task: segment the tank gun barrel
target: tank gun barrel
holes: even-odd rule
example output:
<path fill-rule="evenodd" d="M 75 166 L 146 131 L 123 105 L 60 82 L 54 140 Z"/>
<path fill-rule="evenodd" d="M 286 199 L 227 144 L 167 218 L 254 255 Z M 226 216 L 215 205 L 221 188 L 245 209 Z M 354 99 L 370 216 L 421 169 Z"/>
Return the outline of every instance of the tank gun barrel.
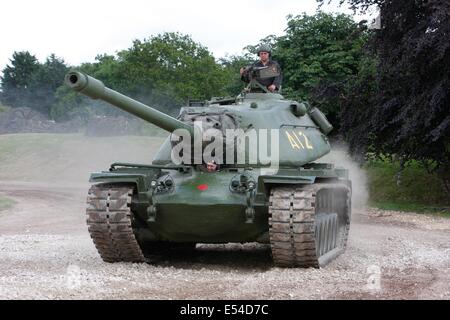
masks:
<path fill-rule="evenodd" d="M 186 129 L 192 136 L 194 133 L 194 127 L 155 109 L 133 99 L 111 89 L 105 86 L 103 82 L 79 71 L 71 71 L 65 75 L 65 83 L 72 89 L 93 99 L 99 99 L 107 102 L 121 109 L 155 125 L 167 131 L 172 132 L 177 129 Z"/>

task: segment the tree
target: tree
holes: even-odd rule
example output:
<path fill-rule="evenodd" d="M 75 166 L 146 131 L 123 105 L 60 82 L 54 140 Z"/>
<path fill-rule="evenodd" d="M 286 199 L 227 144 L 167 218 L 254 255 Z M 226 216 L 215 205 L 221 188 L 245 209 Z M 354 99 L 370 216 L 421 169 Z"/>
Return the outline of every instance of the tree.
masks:
<path fill-rule="evenodd" d="M 370 121 L 359 123 L 359 127 L 365 138 L 353 140 L 354 147 L 359 148 L 369 145 L 377 154 L 396 155 L 404 164 L 411 160 L 419 160 L 431 171 L 438 171 L 443 179 L 448 193 L 450 194 L 450 77 L 450 12 L 447 0 L 413 0 L 403 1 L 381 0 L 348 0 L 349 5 L 355 10 L 365 11 L 371 5 L 378 5 L 381 18 L 381 29 L 376 31 L 371 42 L 378 57 L 377 76 L 378 89 L 369 108 L 372 115 Z"/>
<path fill-rule="evenodd" d="M 27 51 L 22 51 L 20 52 L 14 52 L 10 61 L 10 65 L 7 65 L 3 70 L 3 77 L 1 77 L 2 103 L 3 103 L 12 107 L 17 107 L 26 106 L 32 99 L 29 88 L 34 73 L 40 68 L 40 64 L 34 55 L 32 55 Z"/>
<path fill-rule="evenodd" d="M 29 89 L 30 94 L 33 96 L 33 101 L 28 105 L 32 108 L 46 115 L 50 115 L 51 107 L 55 101 L 55 95 L 57 88 L 63 84 L 65 74 L 67 73 L 69 69 L 64 60 L 57 57 L 52 53 L 46 60 L 44 64 L 39 67 L 32 75 L 30 80 Z"/>
<path fill-rule="evenodd" d="M 11 65 L 9 65 L 3 70 L 2 85 L 2 102 L 13 107 L 28 107 L 49 116 L 51 107 L 54 102 L 56 89 L 62 84 L 64 77 L 68 70 L 64 60 L 59 58 L 52 54 L 47 58 L 44 64 L 40 64 L 36 57 L 26 51 L 22 52 L 14 52 L 11 60 Z"/>
<path fill-rule="evenodd" d="M 104 82 L 109 87 L 171 115 L 177 115 L 181 105 L 186 103 L 188 99 L 206 99 L 227 94 L 230 73 L 226 71 L 226 67 L 216 61 L 209 51 L 202 45 L 194 42 L 189 36 L 178 33 L 165 33 L 142 40 L 135 40 L 130 48 L 121 51 L 116 55 L 97 55 L 95 63 L 85 63 L 77 68 Z M 83 99 L 77 99 L 65 89 L 59 88 L 57 95 L 57 99 L 52 108 L 52 115 L 61 120 L 68 119 L 69 114 L 73 115 L 78 109 L 83 115 L 90 114 L 98 114 L 115 115 L 125 113 L 104 103 Z"/>
<path fill-rule="evenodd" d="M 349 78 L 342 86 L 335 88 L 334 95 L 338 96 L 338 100 L 340 111 L 339 115 L 340 119 L 340 133 L 349 146 L 349 151 L 360 164 L 363 164 L 365 160 L 365 155 L 370 145 L 370 140 L 371 136 L 366 125 L 370 123 L 373 116 L 373 111 L 371 107 L 375 104 L 375 97 L 378 90 L 376 67 L 377 59 L 368 53 L 367 56 L 361 60 L 358 74 Z"/>
<path fill-rule="evenodd" d="M 380 7 L 381 29 L 375 33 L 373 40 L 375 51 L 379 59 L 377 80 L 379 89 L 375 98 L 375 104 L 371 107 L 373 116 L 372 121 L 366 124 L 366 133 L 371 136 L 370 143 L 378 153 L 396 154 L 406 161 L 413 159 L 422 161 L 435 169 L 450 164 L 450 78 L 450 13 L 447 0 L 409 0 L 405 2 L 386 0 L 371 1 L 367 0 L 349 0 L 354 9 L 364 10 L 369 5 L 376 4 Z"/>
<path fill-rule="evenodd" d="M 225 85 L 224 89 L 227 95 L 231 96 L 235 96 L 239 94 L 242 90 L 244 86 L 239 72 L 240 68 L 251 64 L 254 59 L 250 52 L 241 56 L 235 55 L 224 57 L 219 59 L 219 63 L 220 63 L 222 67 L 222 71 L 225 77 Z"/>
<path fill-rule="evenodd" d="M 214 95 L 224 94 L 225 78 L 220 66 L 208 50 L 200 44 L 194 42 L 189 36 L 176 33 L 164 33 L 164 34 L 152 37 L 143 41 L 135 40 L 132 47 L 119 53 L 122 75 L 127 81 L 130 86 L 127 90 L 140 94 L 148 90 L 159 93 L 160 98 L 171 97 L 178 105 L 187 101 L 188 98 L 207 99 Z"/>
<path fill-rule="evenodd" d="M 282 65 L 284 78 L 283 82 L 284 94 L 298 100 L 309 100 L 312 104 L 320 107 L 327 115 L 335 127 L 339 127 L 340 99 L 337 88 L 342 87 L 358 74 L 364 54 L 362 49 L 367 40 L 367 34 L 365 28 L 354 22 L 350 16 L 342 14 L 335 15 L 320 12 L 311 17 L 305 14 L 288 17 L 288 25 L 285 35 L 276 39 L 273 57 Z"/>
<path fill-rule="evenodd" d="M 59 122 L 71 120 L 73 118 L 78 116 L 86 121 L 89 119 L 91 112 L 88 107 L 88 103 L 87 98 L 77 93 L 65 85 L 63 85 L 56 89 L 55 96 L 54 94 L 55 99 L 51 107 L 50 113 L 50 117 L 54 120 Z"/>

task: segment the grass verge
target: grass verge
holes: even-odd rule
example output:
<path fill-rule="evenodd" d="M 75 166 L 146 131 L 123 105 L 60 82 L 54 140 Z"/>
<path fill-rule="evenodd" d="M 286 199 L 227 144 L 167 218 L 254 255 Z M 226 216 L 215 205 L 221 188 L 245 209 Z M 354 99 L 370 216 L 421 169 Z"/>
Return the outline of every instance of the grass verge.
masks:
<path fill-rule="evenodd" d="M 375 160 L 367 163 L 366 168 L 368 180 L 370 199 L 370 205 L 377 207 L 381 209 L 425 213 L 431 213 L 450 217 L 450 200 L 442 187 L 441 180 L 434 174 L 430 174 L 422 167 L 417 163 L 414 162 L 404 169 L 401 176 L 400 183 L 397 183 L 396 175 L 400 167 L 400 163 Z"/>
<path fill-rule="evenodd" d="M 11 199 L 0 196 L 0 214 L 1 212 L 2 211 L 11 208 L 15 203 L 15 201 Z"/>

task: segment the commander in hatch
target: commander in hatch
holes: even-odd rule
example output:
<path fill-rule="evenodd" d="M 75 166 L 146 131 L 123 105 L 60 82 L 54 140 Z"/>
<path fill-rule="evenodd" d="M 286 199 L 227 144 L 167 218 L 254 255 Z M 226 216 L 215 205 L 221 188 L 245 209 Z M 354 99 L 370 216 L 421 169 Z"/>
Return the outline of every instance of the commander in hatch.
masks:
<path fill-rule="evenodd" d="M 277 75 L 273 77 L 257 77 L 256 79 L 258 83 L 267 88 L 268 92 L 275 92 L 280 91 L 282 82 L 282 75 L 280 65 L 275 61 L 271 59 L 271 48 L 267 45 L 263 44 L 258 48 L 257 55 L 261 59 L 248 67 L 240 69 L 241 79 L 245 82 L 250 82 L 251 78 L 251 74 L 252 70 L 261 69 L 269 69 L 273 74 Z"/>

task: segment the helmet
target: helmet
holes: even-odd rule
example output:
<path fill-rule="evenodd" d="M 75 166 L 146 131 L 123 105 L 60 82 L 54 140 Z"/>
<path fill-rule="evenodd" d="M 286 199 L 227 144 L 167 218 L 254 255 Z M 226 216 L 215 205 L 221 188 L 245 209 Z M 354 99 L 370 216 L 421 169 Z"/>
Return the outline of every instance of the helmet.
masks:
<path fill-rule="evenodd" d="M 258 57 L 261 51 L 262 52 L 269 52 L 267 53 L 271 54 L 271 47 L 269 45 L 265 44 L 262 44 L 258 47 L 257 52 Z"/>

